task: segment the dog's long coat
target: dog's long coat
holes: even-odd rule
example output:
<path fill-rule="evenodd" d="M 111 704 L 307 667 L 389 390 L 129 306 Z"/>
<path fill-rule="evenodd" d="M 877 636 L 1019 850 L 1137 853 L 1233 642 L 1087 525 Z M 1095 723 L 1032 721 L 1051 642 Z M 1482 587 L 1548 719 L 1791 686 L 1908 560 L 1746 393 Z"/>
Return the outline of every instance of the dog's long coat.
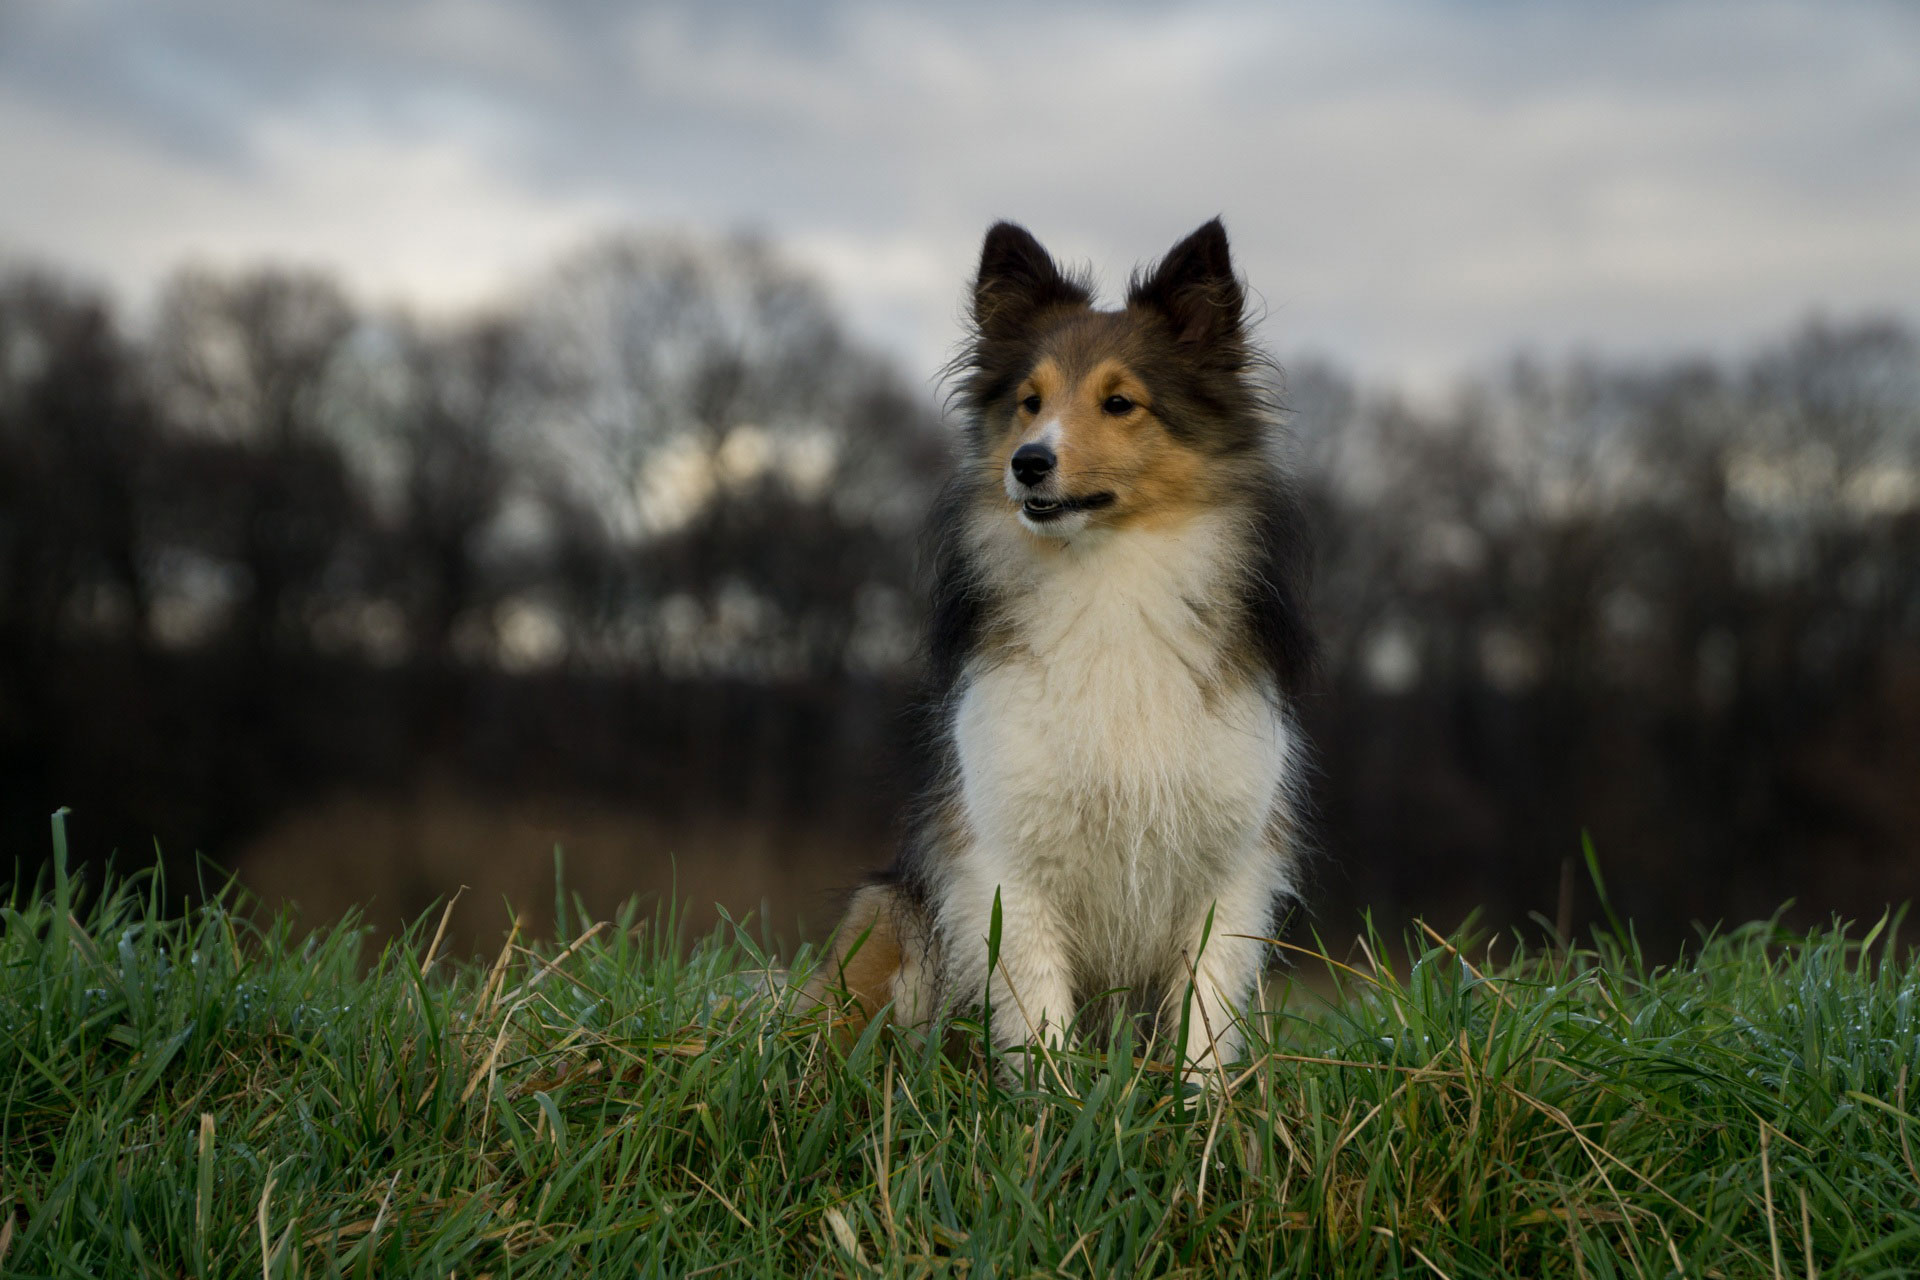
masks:
<path fill-rule="evenodd" d="M 974 289 L 972 339 L 957 365 L 967 447 L 936 519 L 932 670 L 941 773 L 892 869 L 858 892 L 810 989 L 817 999 L 844 992 L 861 1018 L 891 1003 L 894 1018 L 922 1023 L 941 1003 L 974 1004 L 991 994 L 993 1039 L 1005 1046 L 1060 1032 L 1098 996 L 1176 1023 L 1185 999 L 1191 1059 L 1203 1068 L 1231 1058 L 1241 1045 L 1234 1017 L 1256 982 L 1275 905 L 1293 892 L 1299 853 L 1295 801 L 1301 744 L 1290 706 L 1313 659 L 1302 599 L 1305 547 L 1278 468 L 1225 233 L 1217 220 L 1200 228 L 1131 285 L 1122 310 L 1096 311 L 1084 281 L 1065 275 L 1027 231 L 1002 222 L 988 232 Z M 999 964 L 989 975 L 987 940 L 996 899 L 1002 916 Z"/>

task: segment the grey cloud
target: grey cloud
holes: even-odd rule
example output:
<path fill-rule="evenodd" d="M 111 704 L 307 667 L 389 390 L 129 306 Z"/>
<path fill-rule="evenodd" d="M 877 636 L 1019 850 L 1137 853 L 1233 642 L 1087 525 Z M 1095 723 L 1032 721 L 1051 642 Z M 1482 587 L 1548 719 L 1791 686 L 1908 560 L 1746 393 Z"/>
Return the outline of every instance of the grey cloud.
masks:
<path fill-rule="evenodd" d="M 867 331 L 924 365 L 951 339 L 954 303 L 980 228 L 993 216 L 1020 216 L 1066 255 L 1096 259 L 1113 279 L 1207 215 L 1225 211 L 1283 344 L 1312 343 L 1383 372 L 1430 371 L 1518 343 L 1640 346 L 1739 339 L 1808 307 L 1908 306 L 1920 292 L 1920 249 L 1899 233 L 1920 203 L 1920 9 L 1900 4 L 1193 4 L 1175 8 L 871 3 L 663 5 L 407 2 L 262 5 L 241 0 L 15 6 L 0 33 L 0 130 L 10 104 L 178 171 L 288 189 L 275 211 L 356 194 L 302 186 L 262 138 L 263 121 L 298 137 L 300 157 L 375 139 L 426 152 L 455 154 L 475 201 L 499 200 L 500 241 L 533 204 L 605 209 L 637 221 L 762 227 L 820 266 Z M 114 262 L 111 218 L 63 216 L 56 198 L 42 222 L 16 213 L 0 232 L 55 254 Z M 350 207 L 322 219 L 312 251 L 349 260 L 378 226 L 352 227 Z M 179 197 L 180 217 L 214 217 L 225 189 Z M 125 235 L 191 245 L 198 229 L 149 223 Z"/>

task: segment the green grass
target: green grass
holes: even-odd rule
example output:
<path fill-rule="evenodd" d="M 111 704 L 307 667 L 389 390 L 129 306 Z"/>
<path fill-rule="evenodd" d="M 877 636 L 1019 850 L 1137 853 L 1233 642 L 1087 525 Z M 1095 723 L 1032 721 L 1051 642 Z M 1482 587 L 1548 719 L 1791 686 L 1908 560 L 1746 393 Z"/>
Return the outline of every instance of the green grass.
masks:
<path fill-rule="evenodd" d="M 1226 1090 L 1195 1091 L 1121 1047 L 1054 1054 L 1015 1079 L 904 1033 L 872 1032 L 847 1051 L 784 1008 L 764 955 L 736 933 L 682 951 L 661 919 L 629 912 L 596 931 L 569 912 L 574 945 L 509 946 L 495 964 L 429 960 L 434 919 L 375 953 L 352 920 L 303 936 L 286 921 L 254 927 L 230 896 L 170 919 L 149 879 L 81 891 L 66 876 L 63 856 L 52 888 L 12 891 L 0 944 L 0 1270 L 10 1276 L 1090 1275 L 1519 1276 L 1901 1276 L 1920 1260 L 1920 1180 L 1914 1161 L 1920 974 L 1889 928 L 1791 937 L 1764 923 L 1701 942 L 1682 964 L 1652 968 L 1627 936 L 1477 967 L 1457 943 L 1433 943 L 1398 971 L 1296 956 L 1319 977 L 1251 1027 L 1257 1049 Z"/>

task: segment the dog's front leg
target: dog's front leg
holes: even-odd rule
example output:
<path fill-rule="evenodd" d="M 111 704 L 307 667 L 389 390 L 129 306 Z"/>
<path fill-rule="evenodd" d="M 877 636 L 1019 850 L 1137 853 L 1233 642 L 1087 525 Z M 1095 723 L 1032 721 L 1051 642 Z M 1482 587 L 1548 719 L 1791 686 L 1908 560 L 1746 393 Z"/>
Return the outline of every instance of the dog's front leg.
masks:
<path fill-rule="evenodd" d="M 991 1006 L 991 1036 L 1000 1048 L 1061 1039 L 1073 1016 L 1073 996 L 1067 960 L 1064 929 L 1058 915 L 1042 892 L 1015 877 L 991 878 L 976 874 L 959 894 L 948 931 L 958 987 L 970 1002 L 987 997 Z M 987 971 L 995 901 L 999 903 L 1000 924 L 997 962 Z"/>
<path fill-rule="evenodd" d="M 1017 911 L 1007 911 L 1003 894 L 1003 930 L 998 963 L 990 977 L 992 1036 L 999 1047 L 1046 1042 L 1060 1043 L 1073 1016 L 1073 1000 L 1061 933 L 1051 913 L 1032 901 L 1023 902 Z"/>
<path fill-rule="evenodd" d="M 1192 940 L 1183 953 L 1179 990 L 1186 991 L 1187 1057 L 1190 1079 L 1215 1074 L 1222 1065 L 1239 1059 L 1245 1046 L 1242 1019 L 1266 958 L 1266 944 L 1258 939 L 1268 930 L 1272 892 L 1263 878 L 1248 876 L 1248 881 L 1213 904 L 1210 928 L 1204 916 L 1193 928 Z"/>

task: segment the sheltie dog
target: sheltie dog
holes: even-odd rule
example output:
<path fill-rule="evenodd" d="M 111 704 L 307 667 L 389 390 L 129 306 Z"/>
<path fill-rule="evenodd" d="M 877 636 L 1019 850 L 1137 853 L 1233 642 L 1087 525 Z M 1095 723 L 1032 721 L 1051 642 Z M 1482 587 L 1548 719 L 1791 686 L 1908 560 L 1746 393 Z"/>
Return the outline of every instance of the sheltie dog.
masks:
<path fill-rule="evenodd" d="M 816 1003 L 837 1004 L 855 1027 L 889 1007 L 894 1020 L 924 1025 L 938 1008 L 988 1005 L 991 1039 L 1002 1048 L 1060 1036 L 1096 1012 L 1150 1017 L 1163 1035 L 1186 1026 L 1188 1070 L 1203 1073 L 1235 1058 L 1244 1043 L 1236 1020 L 1262 972 L 1274 911 L 1295 892 L 1300 852 L 1297 796 L 1303 750 L 1292 707 L 1314 658 L 1303 596 L 1307 547 L 1277 456 L 1261 373 L 1271 364 L 1253 346 L 1224 227 L 1216 218 L 1183 239 L 1152 269 L 1135 274 L 1119 310 L 1096 309 L 1088 277 L 1064 272 L 1026 229 L 1003 221 L 988 230 L 972 292 L 970 338 L 951 368 L 965 432 L 958 468 L 934 516 L 930 657 L 939 772 L 892 867 L 858 890 L 807 990 Z"/>

